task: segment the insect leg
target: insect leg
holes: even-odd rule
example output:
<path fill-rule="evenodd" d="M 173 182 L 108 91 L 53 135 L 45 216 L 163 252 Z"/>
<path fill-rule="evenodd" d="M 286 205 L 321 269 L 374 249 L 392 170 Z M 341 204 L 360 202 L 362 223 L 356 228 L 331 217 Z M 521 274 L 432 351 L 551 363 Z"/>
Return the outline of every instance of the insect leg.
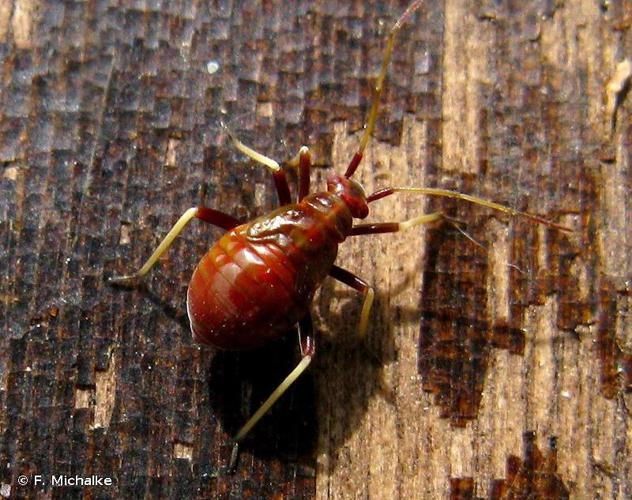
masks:
<path fill-rule="evenodd" d="M 307 146 L 302 146 L 297 155 L 285 164 L 293 168 L 298 168 L 299 188 L 298 200 L 300 201 L 310 193 L 310 188 L 311 154 Z"/>
<path fill-rule="evenodd" d="M 301 352 L 302 359 L 299 363 L 250 418 L 239 431 L 233 439 L 237 442 L 241 441 L 250 431 L 256 424 L 269 410 L 284 392 L 293 384 L 309 365 L 315 352 L 315 343 L 313 333 L 313 327 L 311 315 L 309 312 L 298 324 L 299 343 Z"/>
<path fill-rule="evenodd" d="M 225 125 L 221 124 L 227 132 L 232 141 L 235 148 L 253 160 L 265 166 L 272 173 L 278 195 L 280 205 L 286 205 L 291 203 L 291 196 L 285 172 L 281 167 L 277 161 L 262 154 L 249 147 L 239 140 L 233 131 Z"/>
<path fill-rule="evenodd" d="M 230 215 L 224 213 L 207 207 L 193 207 L 186 210 L 159 244 L 152 254 L 137 272 L 129 275 L 115 276 L 108 279 L 108 283 L 124 285 L 133 285 L 150 271 L 159 259 L 169 248 L 175 239 L 185 227 L 194 217 L 227 230 L 239 225 L 239 221 Z"/>
<path fill-rule="evenodd" d="M 329 275 L 335 279 L 351 287 L 364 295 L 363 303 L 357 330 L 358 336 L 363 337 L 365 334 L 367 329 L 370 312 L 374 297 L 374 292 L 372 287 L 363 280 L 352 273 L 335 265 L 330 270 Z"/>
<path fill-rule="evenodd" d="M 435 212 L 430 214 L 423 214 L 417 217 L 401 222 L 390 222 L 374 223 L 360 224 L 353 226 L 350 232 L 350 236 L 398 232 L 404 230 L 423 224 L 434 222 L 444 218 L 443 214 L 440 212 Z"/>

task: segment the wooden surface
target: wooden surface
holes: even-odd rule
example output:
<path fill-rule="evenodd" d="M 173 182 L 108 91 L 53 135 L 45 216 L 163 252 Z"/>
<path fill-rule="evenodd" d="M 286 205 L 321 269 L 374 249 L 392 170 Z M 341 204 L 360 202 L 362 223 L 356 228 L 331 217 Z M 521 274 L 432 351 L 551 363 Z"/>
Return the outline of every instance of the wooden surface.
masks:
<path fill-rule="evenodd" d="M 206 202 L 245 220 L 275 206 L 270 175 L 248 163 L 230 147 L 218 124 L 224 119 L 248 143 L 279 160 L 290 157 L 303 144 L 309 145 L 319 165 L 343 170 L 357 146 L 387 31 L 407 2 L 176 2 L 11 0 L 0 7 L 0 496 L 23 497 L 445 498 L 454 497 L 628 498 L 632 496 L 631 357 L 632 204 L 630 97 L 622 93 L 613 131 L 605 92 L 619 62 L 632 53 L 632 9 L 626 0 L 430 2 L 402 29 L 391 66 L 377 132 L 358 176 L 369 191 L 388 184 L 437 186 L 461 190 L 540 215 L 574 229 L 566 233 L 461 203 L 401 195 L 374 203 L 372 220 L 400 220 L 437 209 L 448 213 L 476 244 L 448 224 L 389 236 L 354 238 L 341 247 L 339 263 L 376 286 L 377 298 L 367 339 L 354 338 L 359 298 L 343 286 L 327 281 L 313 307 L 320 339 L 313 368 L 246 440 L 237 472 L 229 475 L 230 436 L 298 359 L 294 337 L 262 351 L 242 354 L 216 353 L 192 343 L 184 303 L 187 280 L 197 260 L 220 232 L 194 223 L 140 290 L 109 287 L 104 278 L 139 266 L 179 215 L 199 200 L 201 186 L 206 186 Z M 52 488 L 52 475 L 111 477 L 113 487 Z M 321 187 L 328 170 L 318 167 L 311 180 Z M 34 486 L 35 474 L 48 484 Z M 31 482 L 20 487 L 20 474 Z"/>

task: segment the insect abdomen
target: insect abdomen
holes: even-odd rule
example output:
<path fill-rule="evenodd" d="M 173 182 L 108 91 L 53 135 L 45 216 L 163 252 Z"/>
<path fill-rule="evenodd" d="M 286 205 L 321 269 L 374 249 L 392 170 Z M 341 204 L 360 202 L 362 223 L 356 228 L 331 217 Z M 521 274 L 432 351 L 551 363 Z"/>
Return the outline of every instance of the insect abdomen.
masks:
<path fill-rule="evenodd" d="M 336 257 L 338 244 L 351 220 L 345 213 L 332 212 L 331 202 L 319 200 L 322 194 L 309 196 L 299 204 L 285 206 L 265 216 L 235 228 L 224 235 L 204 256 L 195 270 L 188 289 L 187 308 L 192 330 L 198 341 L 227 349 L 245 349 L 257 347 L 286 332 L 305 314 L 316 290 L 328 273 Z M 335 195 L 325 194 L 328 199 Z"/>
<path fill-rule="evenodd" d="M 187 309 L 193 333 L 198 341 L 227 349 L 245 349 L 259 346 L 279 335 L 279 332 L 292 326 L 284 321 L 283 315 L 297 315 L 296 301 L 285 284 L 287 277 L 273 271 L 280 263 L 278 257 L 262 248 L 255 251 L 237 230 L 233 230 L 222 237 L 201 260 L 193 274 L 187 294 Z"/>

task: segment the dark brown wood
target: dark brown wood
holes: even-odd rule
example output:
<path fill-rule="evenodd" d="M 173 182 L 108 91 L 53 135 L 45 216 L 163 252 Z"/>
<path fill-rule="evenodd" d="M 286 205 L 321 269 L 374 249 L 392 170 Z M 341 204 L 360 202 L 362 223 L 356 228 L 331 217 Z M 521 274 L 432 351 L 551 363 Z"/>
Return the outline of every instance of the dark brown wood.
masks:
<path fill-rule="evenodd" d="M 576 498 L 632 497 L 632 431 L 630 426 L 632 233 L 630 96 L 622 94 L 613 133 L 605 88 L 631 47 L 632 8 L 626 0 L 428 2 L 403 28 L 394 52 L 377 129 L 356 175 L 370 193 L 387 185 L 420 185 L 458 189 L 573 227 L 572 235 L 461 203 L 397 194 L 371 204 L 370 222 L 400 220 L 440 209 L 459 221 L 476 246 L 451 225 L 349 239 L 336 262 L 376 288 L 376 300 L 367 340 L 353 337 L 361 303 L 357 293 L 329 279 L 313 307 L 319 352 L 310 371 L 247 438 L 236 474 L 229 475 L 230 437 L 298 360 L 297 337 L 253 354 L 216 353 L 192 343 L 184 305 L 186 285 L 197 260 L 221 231 L 194 222 L 141 288 L 129 290 L 107 286 L 104 278 L 138 267 L 181 213 L 198 202 L 202 185 L 207 205 L 245 220 L 270 208 L 277 202 L 273 179 L 265 169 L 251 166 L 231 145 L 219 123 L 226 122 L 244 142 L 280 161 L 294 156 L 302 144 L 309 145 L 315 165 L 344 171 L 356 151 L 388 30 L 407 1 L 293 2 L 58 2 L 15 0 L 0 5 L 0 494 L 15 497 L 141 497 L 434 498 L 557 493 Z M 52 488 L 52 475 L 112 477 L 114 486 Z M 315 168 L 311 189 L 322 187 L 329 169 Z M 32 485 L 36 474 L 48 484 Z M 20 487 L 20 474 L 31 482 Z"/>

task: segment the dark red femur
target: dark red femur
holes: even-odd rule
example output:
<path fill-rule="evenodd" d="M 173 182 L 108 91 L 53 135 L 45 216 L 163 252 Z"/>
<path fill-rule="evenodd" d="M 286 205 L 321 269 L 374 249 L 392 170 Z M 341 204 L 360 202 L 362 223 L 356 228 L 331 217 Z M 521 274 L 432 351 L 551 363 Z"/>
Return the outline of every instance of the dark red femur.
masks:
<path fill-rule="evenodd" d="M 351 213 L 354 218 L 364 219 L 368 216 L 369 210 L 367 203 L 367 198 L 364 190 L 360 183 L 356 181 L 337 174 L 332 174 L 327 180 L 327 191 L 340 197 L 348 207 Z"/>

